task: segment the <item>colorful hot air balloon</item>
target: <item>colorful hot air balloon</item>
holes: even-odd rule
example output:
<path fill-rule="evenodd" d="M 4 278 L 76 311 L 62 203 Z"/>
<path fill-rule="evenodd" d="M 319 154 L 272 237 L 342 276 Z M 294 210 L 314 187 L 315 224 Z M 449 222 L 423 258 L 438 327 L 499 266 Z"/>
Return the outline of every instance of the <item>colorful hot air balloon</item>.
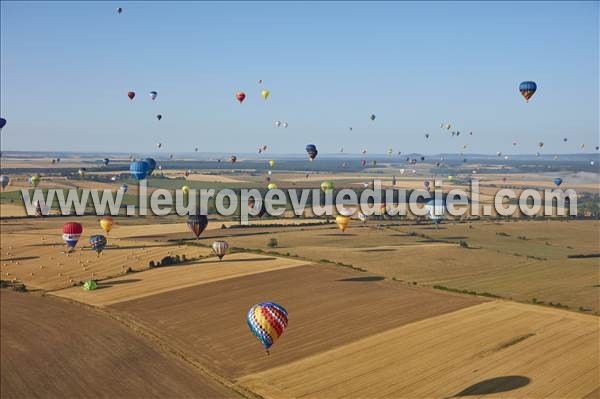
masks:
<path fill-rule="evenodd" d="M 369 217 L 365 214 L 361 212 L 359 212 L 358 215 L 359 221 L 360 219 L 363 223 L 367 223 L 366 222 L 368 218 Z"/>
<path fill-rule="evenodd" d="M 190 215 L 187 220 L 187 224 L 189 228 L 195 235 L 198 240 L 199 237 L 206 228 L 208 224 L 208 219 L 206 215 Z"/>
<path fill-rule="evenodd" d="M 271 168 L 275 166 L 276 162 L 275 160 L 269 160 L 268 163 L 269 167 L 271 167 Z"/>
<path fill-rule="evenodd" d="M 313 161 L 316 157 L 318 154 L 318 152 L 316 146 L 313 144 L 308 144 L 305 149 L 307 153 L 310 160 Z"/>
<path fill-rule="evenodd" d="M 245 100 L 246 96 L 247 95 L 243 92 L 237 92 L 235 95 L 236 99 L 238 100 L 240 104 Z"/>
<path fill-rule="evenodd" d="M 135 96 L 135 92 L 131 91 L 130 90 L 127 94 L 127 95 L 131 101 L 132 99 L 133 101 L 133 99 Z"/>
<path fill-rule="evenodd" d="M 69 222 L 64 224 L 63 229 L 63 235 L 62 237 L 67 247 L 67 251 L 70 252 L 76 245 L 83 231 L 83 228 L 81 224 L 76 222 Z"/>
<path fill-rule="evenodd" d="M 226 241 L 220 240 L 218 240 L 212 243 L 212 249 L 216 256 L 218 256 L 220 260 L 222 259 L 227 252 L 229 247 L 229 245 Z"/>
<path fill-rule="evenodd" d="M 110 163 L 110 159 L 108 158 L 104 158 L 103 160 L 103 164 L 104 166 L 108 166 Z"/>
<path fill-rule="evenodd" d="M 234 155 L 233 154 L 230 158 L 230 162 L 233 164 L 237 161 L 237 157 Z"/>
<path fill-rule="evenodd" d="M 83 287 L 84 290 L 88 291 L 97 289 L 97 282 L 94 280 L 88 280 L 84 282 Z"/>
<path fill-rule="evenodd" d="M 523 81 L 519 86 L 519 90 L 524 98 L 525 98 L 526 102 L 529 102 L 529 100 L 537 90 L 537 86 L 535 82 L 531 81 Z"/>
<path fill-rule="evenodd" d="M 0 129 L 2 129 L 7 123 L 6 119 L 5 118 L 1 118 L 0 116 Z"/>
<path fill-rule="evenodd" d="M 157 98 L 158 94 L 156 91 L 150 91 L 149 94 L 151 99 L 154 100 Z"/>
<path fill-rule="evenodd" d="M 34 188 L 38 186 L 41 180 L 41 178 L 38 174 L 34 175 L 29 178 L 29 182 Z"/>
<path fill-rule="evenodd" d="M 267 187 L 268 190 L 273 190 L 278 188 L 278 185 L 275 183 L 269 183 Z"/>
<path fill-rule="evenodd" d="M 288 324 L 288 313 L 285 308 L 278 304 L 270 302 L 262 302 L 251 307 L 247 314 L 247 323 L 251 331 L 263 345 L 267 354 L 269 354 L 269 349 L 273 344 L 283 333 Z"/>
<path fill-rule="evenodd" d="M 325 192 L 328 190 L 332 190 L 334 189 L 334 185 L 333 182 L 329 181 L 323 181 L 320 186 L 321 190 Z"/>
<path fill-rule="evenodd" d="M 114 221 L 112 217 L 108 216 L 105 216 L 100 219 L 100 225 L 104 232 L 107 234 L 110 232 L 114 224 Z"/>
<path fill-rule="evenodd" d="M 562 178 L 555 178 L 554 180 L 554 184 L 558 187 L 562 184 L 563 180 Z"/>
<path fill-rule="evenodd" d="M 146 162 L 142 161 L 135 161 L 130 164 L 130 171 L 133 177 L 137 179 L 137 180 L 141 180 L 145 179 L 148 174 L 150 166 Z"/>
<path fill-rule="evenodd" d="M 263 90 L 261 93 L 261 95 L 265 101 L 269 96 L 270 94 L 269 90 Z"/>
<path fill-rule="evenodd" d="M 337 216 L 336 217 L 336 222 L 339 228 L 342 232 L 345 232 L 348 226 L 350 219 L 350 217 L 349 216 L 339 215 Z"/>
<path fill-rule="evenodd" d="M 98 256 L 100 255 L 107 244 L 107 240 L 105 236 L 103 235 L 92 235 L 89 240 L 89 243 L 93 250 L 97 252 Z"/>
<path fill-rule="evenodd" d="M 0 187 L 3 189 L 9 184 L 10 180 L 10 179 L 8 176 L 4 175 L 1 176 L 0 177 Z"/>

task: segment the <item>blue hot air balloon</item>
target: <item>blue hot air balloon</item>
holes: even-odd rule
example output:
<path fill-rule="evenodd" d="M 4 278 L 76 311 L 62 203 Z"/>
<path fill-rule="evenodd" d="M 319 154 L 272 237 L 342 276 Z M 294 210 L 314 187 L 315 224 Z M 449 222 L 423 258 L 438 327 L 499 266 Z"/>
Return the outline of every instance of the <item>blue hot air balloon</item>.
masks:
<path fill-rule="evenodd" d="M 563 180 L 562 178 L 555 178 L 554 181 L 555 185 L 558 187 L 562 184 Z"/>
<path fill-rule="evenodd" d="M 313 144 L 310 144 L 306 145 L 306 151 L 311 161 L 315 159 L 318 153 L 316 146 Z"/>
<path fill-rule="evenodd" d="M 6 119 L 2 118 L 0 118 L 0 129 L 1 129 L 5 126 L 7 122 Z"/>
<path fill-rule="evenodd" d="M 130 171 L 133 177 L 134 177 L 138 180 L 141 180 L 145 179 L 149 171 L 149 164 L 143 161 L 135 161 L 130 164 Z"/>
<path fill-rule="evenodd" d="M 145 158 L 141 160 L 148 164 L 149 169 L 148 171 L 148 175 L 152 175 L 152 174 L 156 168 L 157 164 L 155 160 L 152 158 Z"/>
<path fill-rule="evenodd" d="M 537 89 L 537 86 L 535 82 L 531 81 L 523 81 L 519 86 L 519 90 L 525 99 L 527 103 L 529 100 L 533 95 Z"/>
<path fill-rule="evenodd" d="M 103 235 L 92 235 L 89 240 L 90 245 L 94 251 L 96 251 L 99 255 L 107 245 L 107 240 L 105 236 Z"/>

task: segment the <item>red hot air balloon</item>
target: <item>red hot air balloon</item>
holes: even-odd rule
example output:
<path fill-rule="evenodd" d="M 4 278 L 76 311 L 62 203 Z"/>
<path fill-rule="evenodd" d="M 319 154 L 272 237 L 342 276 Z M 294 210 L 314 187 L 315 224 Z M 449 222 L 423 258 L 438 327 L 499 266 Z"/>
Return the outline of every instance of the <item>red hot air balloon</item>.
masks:
<path fill-rule="evenodd" d="M 247 95 L 243 92 L 237 92 L 235 96 L 236 98 L 240 103 L 240 104 L 245 100 L 246 96 Z"/>
<path fill-rule="evenodd" d="M 129 91 L 127 95 L 131 101 L 132 99 L 133 101 L 133 99 L 135 96 L 135 92 L 131 91 Z"/>

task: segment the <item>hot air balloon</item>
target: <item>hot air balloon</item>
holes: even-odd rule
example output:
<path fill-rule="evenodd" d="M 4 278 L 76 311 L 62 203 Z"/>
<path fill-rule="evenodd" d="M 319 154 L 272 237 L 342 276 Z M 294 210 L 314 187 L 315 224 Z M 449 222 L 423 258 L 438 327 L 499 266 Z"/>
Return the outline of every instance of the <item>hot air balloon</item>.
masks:
<path fill-rule="evenodd" d="M 4 118 L 0 118 L 0 129 L 2 129 L 7 123 L 6 119 Z"/>
<path fill-rule="evenodd" d="M 34 188 L 37 187 L 41 180 L 41 178 L 38 174 L 34 175 L 29 178 L 29 182 Z"/>
<path fill-rule="evenodd" d="M 89 291 L 97 289 L 97 282 L 94 280 L 88 280 L 84 282 L 83 287 L 84 290 Z"/>
<path fill-rule="evenodd" d="M 280 127 L 282 123 L 281 121 L 276 121 L 275 124 L 276 127 Z"/>
<path fill-rule="evenodd" d="M 157 164 L 157 162 L 152 158 L 145 158 L 141 161 L 148 164 L 148 175 L 152 175 L 156 168 Z"/>
<path fill-rule="evenodd" d="M 537 90 L 537 86 L 535 82 L 531 81 L 523 81 L 519 86 L 519 90 L 524 98 L 525 98 L 526 102 L 529 102 L 529 100 Z"/>
<path fill-rule="evenodd" d="M 365 214 L 361 212 L 359 212 L 358 215 L 359 221 L 360 219 L 363 223 L 367 223 L 366 222 L 368 218 L 369 217 Z"/>
<path fill-rule="evenodd" d="M 195 147 L 194 150 L 196 152 L 198 152 L 199 148 L 198 150 L 198 147 Z"/>
<path fill-rule="evenodd" d="M 307 153 L 310 160 L 313 161 L 316 157 L 318 154 L 318 152 L 316 146 L 313 144 L 308 144 L 305 149 Z"/>
<path fill-rule="evenodd" d="M 497 157 L 501 157 L 502 153 L 500 152 L 498 152 L 496 153 Z"/>
<path fill-rule="evenodd" d="M 145 179 L 149 171 L 149 164 L 143 161 L 135 161 L 130 164 L 130 172 L 132 176 L 138 180 L 142 180 Z"/>
<path fill-rule="evenodd" d="M 370 163 L 372 163 L 372 166 L 376 166 L 377 165 L 377 161 L 375 160 L 374 160 Z"/>
<path fill-rule="evenodd" d="M 0 177 L 0 187 L 3 189 L 9 184 L 10 180 L 10 179 L 8 176 L 4 175 L 1 176 Z"/>
<path fill-rule="evenodd" d="M 342 232 L 345 232 L 348 226 L 350 220 L 350 216 L 338 215 L 335 220 L 339 228 Z"/>
<path fill-rule="evenodd" d="M 184 172 L 184 177 L 186 178 L 190 175 L 191 171 L 189 169 Z"/>
<path fill-rule="evenodd" d="M 321 190 L 325 192 L 328 190 L 332 190 L 334 189 L 334 185 L 333 182 L 329 181 L 323 181 L 320 186 Z"/>
<path fill-rule="evenodd" d="M 159 122 L 162 118 L 162 115 L 161 114 L 157 114 L 156 117 Z"/>
<path fill-rule="evenodd" d="M 128 191 L 128 185 L 126 184 L 122 184 L 124 185 L 121 185 L 119 189 L 125 193 Z"/>
<path fill-rule="evenodd" d="M 107 240 L 105 236 L 103 235 L 92 235 L 89 240 L 89 243 L 93 250 L 96 251 L 98 256 L 100 255 L 107 244 Z"/>
<path fill-rule="evenodd" d="M 428 211 L 427 216 L 433 221 L 437 224 L 441 223 L 444 217 L 445 208 L 445 204 L 443 200 L 441 201 L 435 201 L 434 199 L 430 199 L 425 205 L 425 207 Z"/>
<path fill-rule="evenodd" d="M 424 186 L 427 190 L 428 192 L 430 189 L 430 182 L 428 181 L 424 181 L 423 184 Z"/>
<path fill-rule="evenodd" d="M 269 183 L 267 187 L 268 190 L 273 190 L 278 188 L 277 184 L 275 183 Z"/>
<path fill-rule="evenodd" d="M 247 323 L 251 331 L 263 345 L 268 356 L 269 349 L 273 344 L 283 333 L 288 324 L 288 312 L 281 305 L 271 302 L 262 302 L 251 307 L 247 314 Z"/>
<path fill-rule="evenodd" d="M 568 141 L 568 138 L 563 138 L 563 141 L 566 142 Z"/>
<path fill-rule="evenodd" d="M 562 184 L 563 180 L 562 178 L 555 178 L 554 180 L 554 184 L 558 187 Z"/>
<path fill-rule="evenodd" d="M 399 171 L 401 175 L 404 175 L 406 171 L 404 171 L 406 170 L 401 168 Z"/>
<path fill-rule="evenodd" d="M 451 126 L 451 124 L 447 124 L 446 127 L 447 130 L 451 129 L 452 124 Z"/>
<path fill-rule="evenodd" d="M 160 149 L 162 147 L 162 143 L 158 142 L 157 144 L 157 148 Z"/>
<path fill-rule="evenodd" d="M 237 160 L 237 157 L 235 155 L 231 155 L 233 156 L 230 156 L 230 161 L 233 165 Z"/>
<path fill-rule="evenodd" d="M 431 136 L 428 134 L 429 133 L 425 134 L 425 138 L 427 139 Z"/>
<path fill-rule="evenodd" d="M 373 121 L 376 119 L 376 115 L 372 114 L 370 116 L 370 120 Z"/>
<path fill-rule="evenodd" d="M 116 11 L 117 11 L 118 14 L 121 14 L 123 11 L 124 10 L 120 7 L 118 7 Z"/>
<path fill-rule="evenodd" d="M 276 163 L 275 160 L 269 160 L 268 163 L 269 167 L 274 167 Z"/>
<path fill-rule="evenodd" d="M 78 174 L 83 177 L 86 175 L 87 169 L 85 168 L 81 168 L 78 170 Z"/>
<path fill-rule="evenodd" d="M 208 219 L 206 215 L 190 215 L 187 220 L 187 224 L 189 228 L 195 235 L 198 240 L 199 237 L 206 228 L 208 223 Z"/>
<path fill-rule="evenodd" d="M 539 142 L 538 145 L 539 148 L 542 148 L 544 146 L 544 142 Z"/>
<path fill-rule="evenodd" d="M 261 93 L 261 95 L 265 101 L 269 96 L 270 94 L 269 90 L 263 90 Z"/>
<path fill-rule="evenodd" d="M 76 245 L 83 231 L 83 228 L 81 224 L 76 222 L 69 222 L 64 224 L 63 229 L 63 235 L 62 237 L 67 247 L 67 251 L 70 252 Z"/>
<path fill-rule="evenodd" d="M 362 167 L 366 166 L 367 161 L 365 160 L 361 160 L 361 165 Z"/>
<path fill-rule="evenodd" d="M 104 166 L 108 166 L 110 162 L 110 159 L 108 158 L 104 158 L 103 161 Z"/>
<path fill-rule="evenodd" d="M 516 146 L 517 145 L 517 141 L 515 140 L 513 140 L 512 143 L 513 146 Z"/>
<path fill-rule="evenodd" d="M 282 126 L 284 127 L 282 128 L 287 128 L 288 126 L 288 122 L 283 122 Z"/>
<path fill-rule="evenodd" d="M 100 225 L 104 232 L 107 234 L 110 232 L 114 224 L 114 221 L 112 217 L 108 216 L 105 216 L 100 219 Z"/>
<path fill-rule="evenodd" d="M 135 92 L 131 91 L 130 90 L 127 94 L 127 95 L 131 101 L 132 99 L 133 101 L 133 99 L 135 96 Z"/>
<path fill-rule="evenodd" d="M 182 190 L 181 188 L 183 194 L 188 194 L 190 189 L 189 188 L 187 185 L 182 186 Z"/>
<path fill-rule="evenodd" d="M 246 96 L 244 92 L 237 92 L 235 95 L 236 99 L 238 100 L 240 104 L 245 100 Z"/>
<path fill-rule="evenodd" d="M 156 91 L 151 91 L 150 90 L 149 95 L 152 100 L 155 100 L 157 98 L 158 94 Z"/>
<path fill-rule="evenodd" d="M 48 214 L 48 207 L 44 202 L 43 200 L 35 200 L 33 204 L 35 208 L 35 214 L 37 217 L 41 217 Z"/>
<path fill-rule="evenodd" d="M 387 151 L 388 155 L 390 155 L 391 156 L 393 152 L 393 149 L 388 149 Z"/>
<path fill-rule="evenodd" d="M 224 257 L 228 250 L 229 246 L 227 242 L 222 240 L 218 240 L 212 243 L 212 249 L 215 254 L 221 261 L 223 257 Z"/>
<path fill-rule="evenodd" d="M 257 200 L 252 197 L 248 199 L 248 207 L 251 209 L 255 210 L 255 216 L 261 217 L 266 213 L 266 209 L 262 200 L 260 199 Z"/>
<path fill-rule="evenodd" d="M 449 174 L 448 179 L 449 181 L 453 181 L 454 177 L 450 175 Z"/>

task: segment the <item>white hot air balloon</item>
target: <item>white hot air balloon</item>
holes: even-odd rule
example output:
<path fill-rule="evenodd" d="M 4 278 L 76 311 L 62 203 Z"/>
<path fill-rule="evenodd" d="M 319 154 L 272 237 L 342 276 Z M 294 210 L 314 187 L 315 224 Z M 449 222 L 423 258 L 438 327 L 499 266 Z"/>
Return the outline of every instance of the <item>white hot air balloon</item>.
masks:
<path fill-rule="evenodd" d="M 228 250 L 229 246 L 229 244 L 225 241 L 222 240 L 218 240 L 212 243 L 212 249 L 216 256 L 218 256 L 220 260 L 224 257 Z"/>

